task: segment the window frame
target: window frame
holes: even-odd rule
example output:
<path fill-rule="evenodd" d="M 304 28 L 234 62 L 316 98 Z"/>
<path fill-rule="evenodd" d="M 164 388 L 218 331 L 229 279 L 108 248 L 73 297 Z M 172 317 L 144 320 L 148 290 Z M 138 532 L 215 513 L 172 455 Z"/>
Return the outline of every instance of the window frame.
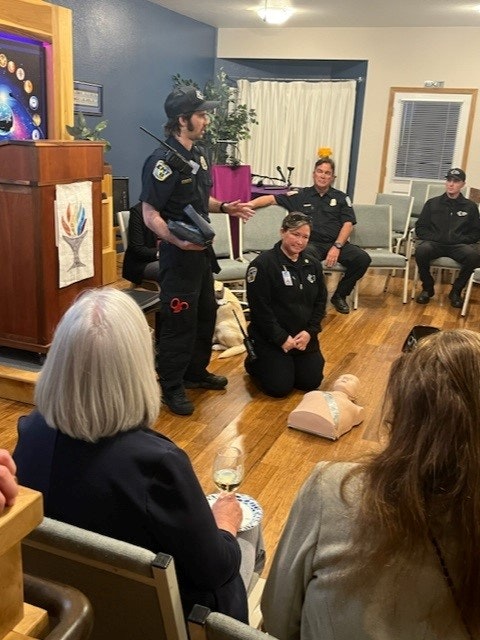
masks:
<path fill-rule="evenodd" d="M 387 184 L 387 191 L 404 192 L 408 191 L 409 178 L 395 178 L 395 159 L 396 141 L 393 136 L 400 134 L 401 113 L 395 111 L 396 106 L 403 99 L 414 100 L 416 95 L 419 101 L 435 101 L 439 100 L 465 102 L 469 113 L 460 117 L 458 133 L 459 137 L 456 144 L 455 156 L 456 160 L 455 164 L 462 167 L 466 167 L 471 140 L 471 136 L 475 112 L 478 89 L 458 88 L 447 89 L 443 88 L 403 87 L 391 87 L 390 91 L 381 167 L 381 172 L 379 184 L 379 192 L 383 192 Z M 395 183 L 395 189 L 389 188 Z M 433 180 L 424 179 L 428 182 Z"/>

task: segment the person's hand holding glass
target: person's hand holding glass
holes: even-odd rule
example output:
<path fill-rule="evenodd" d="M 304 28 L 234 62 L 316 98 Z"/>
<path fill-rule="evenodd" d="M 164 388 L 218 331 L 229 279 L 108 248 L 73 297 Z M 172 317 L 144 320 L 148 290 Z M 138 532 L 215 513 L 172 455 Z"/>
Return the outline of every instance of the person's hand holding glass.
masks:
<path fill-rule="evenodd" d="M 212 507 L 212 511 L 218 527 L 236 535 L 241 524 L 242 518 L 242 510 L 234 492 L 238 487 L 243 479 L 244 475 L 243 454 L 237 447 L 228 446 L 221 449 L 216 453 L 213 466 L 213 480 L 221 492 Z"/>

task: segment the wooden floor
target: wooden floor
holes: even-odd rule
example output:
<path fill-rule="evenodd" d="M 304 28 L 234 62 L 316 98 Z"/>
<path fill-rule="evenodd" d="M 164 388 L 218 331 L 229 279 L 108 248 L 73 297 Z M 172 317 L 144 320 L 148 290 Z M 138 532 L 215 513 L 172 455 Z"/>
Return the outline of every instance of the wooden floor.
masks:
<path fill-rule="evenodd" d="M 396 358 L 411 327 L 417 324 L 430 325 L 445 329 L 465 327 L 476 330 L 480 329 L 480 289 L 474 288 L 467 319 L 461 319 L 459 310 L 451 308 L 447 296 L 450 287 L 446 283 L 428 305 L 419 305 L 410 299 L 406 305 L 401 304 L 402 280 L 398 276 L 391 281 L 388 293 L 383 293 L 384 275 L 367 275 L 362 281 L 358 310 L 344 316 L 329 307 L 320 338 L 321 347 L 326 360 L 325 379 L 321 387 L 327 391 L 334 379 L 343 373 L 352 373 L 360 377 L 362 390 L 359 400 L 366 410 L 364 423 L 334 443 L 317 437 L 286 428 L 287 415 L 301 399 L 302 394 L 296 391 L 286 399 L 272 399 L 265 396 L 252 385 L 243 368 L 243 355 L 219 360 L 215 351 L 212 356 L 211 371 L 228 376 L 229 384 L 225 391 L 188 391 L 195 404 L 195 413 L 190 417 L 178 417 L 163 408 L 155 427 L 188 452 L 206 494 L 215 490 L 211 477 L 211 466 L 215 449 L 243 435 L 246 454 L 246 478 L 239 491 L 255 496 L 264 508 L 264 532 L 268 556 L 270 560 L 295 494 L 315 463 L 321 460 L 350 460 L 379 449 L 382 431 L 379 422 L 381 400 L 391 362 Z M 0 446 L 12 450 L 16 441 L 16 425 L 18 417 L 31 411 L 31 406 L 16 402 L 0 400 Z M 334 286 L 333 276 L 328 276 L 327 284 L 330 291 Z"/>

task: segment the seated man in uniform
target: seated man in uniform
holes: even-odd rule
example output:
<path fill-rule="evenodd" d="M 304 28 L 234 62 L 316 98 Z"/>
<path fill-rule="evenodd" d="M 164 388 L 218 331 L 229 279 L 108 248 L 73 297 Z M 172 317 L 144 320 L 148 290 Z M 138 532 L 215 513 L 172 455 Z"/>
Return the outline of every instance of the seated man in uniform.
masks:
<path fill-rule="evenodd" d="M 314 186 L 300 189 L 298 193 L 260 196 L 247 204 L 254 209 L 275 204 L 286 208 L 289 212 L 300 211 L 312 217 L 313 225 L 309 247 L 320 260 L 324 260 L 327 267 L 333 267 L 337 262 L 347 269 L 330 299 L 337 312 L 348 314 L 350 310 L 346 298 L 352 291 L 356 283 L 365 273 L 371 261 L 367 253 L 362 249 L 348 242 L 353 226 L 356 222 L 354 211 L 349 196 L 332 187 L 335 177 L 335 164 L 330 157 L 321 157 L 316 161 L 313 176 Z"/>
<path fill-rule="evenodd" d="M 480 267 L 480 245 L 476 243 L 480 240 L 480 219 L 478 205 L 462 195 L 461 190 L 465 185 L 466 175 L 461 168 L 451 168 L 446 175 L 446 191 L 443 195 L 429 199 L 424 205 L 415 227 L 416 236 L 415 257 L 423 289 L 416 300 L 419 304 L 427 304 L 434 295 L 434 281 L 429 269 L 431 260 L 442 257 L 449 257 L 462 265 L 460 272 L 453 284 L 449 296 L 451 306 L 460 309 L 463 305 L 462 291 L 475 268 Z"/>

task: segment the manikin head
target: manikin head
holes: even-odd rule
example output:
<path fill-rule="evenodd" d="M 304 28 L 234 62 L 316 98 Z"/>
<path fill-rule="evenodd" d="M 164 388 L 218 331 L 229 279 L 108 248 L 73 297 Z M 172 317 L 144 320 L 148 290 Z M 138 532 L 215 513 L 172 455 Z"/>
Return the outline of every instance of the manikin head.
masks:
<path fill-rule="evenodd" d="M 342 374 L 334 383 L 332 389 L 333 391 L 337 391 L 345 393 L 349 398 L 350 400 L 354 401 L 356 398 L 360 390 L 360 383 L 359 379 L 355 375 L 349 374 Z"/>

